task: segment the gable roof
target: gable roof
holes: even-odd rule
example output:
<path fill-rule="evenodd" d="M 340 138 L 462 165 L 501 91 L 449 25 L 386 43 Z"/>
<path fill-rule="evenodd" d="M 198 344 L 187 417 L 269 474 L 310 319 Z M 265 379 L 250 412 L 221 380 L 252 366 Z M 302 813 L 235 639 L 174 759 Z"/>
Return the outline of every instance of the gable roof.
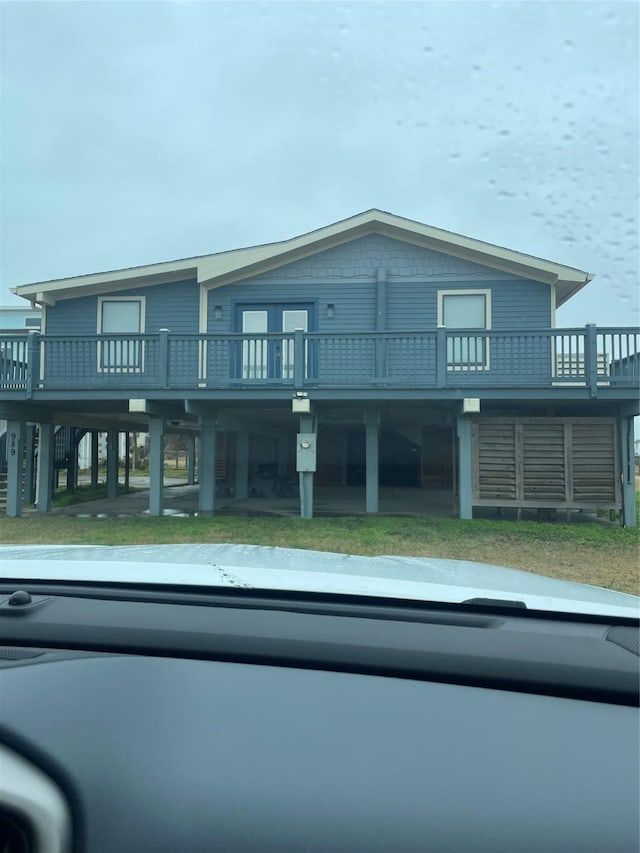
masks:
<path fill-rule="evenodd" d="M 23 285 L 13 288 L 12 292 L 33 301 L 51 304 L 60 299 L 175 281 L 192 276 L 208 289 L 251 277 L 370 234 L 379 234 L 448 255 L 467 260 L 504 273 L 556 285 L 556 305 L 561 305 L 592 279 L 592 275 L 580 270 L 447 231 L 376 209 L 371 209 L 351 217 L 287 240 L 185 259 Z"/>

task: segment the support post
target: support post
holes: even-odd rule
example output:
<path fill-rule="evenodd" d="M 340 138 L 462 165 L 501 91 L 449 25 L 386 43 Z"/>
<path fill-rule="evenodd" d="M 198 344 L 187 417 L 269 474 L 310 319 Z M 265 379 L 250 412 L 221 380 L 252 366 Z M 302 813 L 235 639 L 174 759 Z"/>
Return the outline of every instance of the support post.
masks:
<path fill-rule="evenodd" d="M 187 448 L 187 481 L 189 485 L 195 484 L 195 474 L 196 460 L 195 443 L 196 439 L 194 434 L 189 434 Z"/>
<path fill-rule="evenodd" d="M 637 520 L 635 478 L 634 433 L 634 420 L 630 417 L 621 418 L 618 419 L 619 433 L 619 441 L 621 460 L 622 500 L 622 522 L 624 527 L 637 527 Z"/>
<path fill-rule="evenodd" d="M 154 516 L 161 516 L 163 511 L 164 462 L 164 417 L 157 415 L 151 415 L 149 421 L 149 481 L 150 485 L 149 496 L 149 515 Z"/>
<path fill-rule="evenodd" d="M 91 461 L 90 465 L 91 479 L 91 490 L 97 490 L 98 486 L 99 449 L 99 432 L 95 430 L 91 432 Z"/>
<path fill-rule="evenodd" d="M 23 502 L 32 505 L 35 501 L 35 433 L 36 429 L 35 424 L 27 424 L 26 431 L 25 464 L 24 487 Z"/>
<path fill-rule="evenodd" d="M 6 446 L 7 450 L 7 488 L 6 511 L 7 517 L 19 517 L 22 511 L 23 489 L 23 457 L 25 445 L 25 433 L 26 425 L 23 420 L 7 420 Z"/>
<path fill-rule="evenodd" d="M 75 427 L 69 427 L 69 454 L 67 459 L 66 474 L 66 493 L 73 494 L 77 482 L 78 460 L 78 447 L 75 441 L 76 431 Z"/>
<path fill-rule="evenodd" d="M 314 472 L 310 471 L 299 471 L 299 478 L 300 504 L 300 513 L 302 518 L 307 519 L 313 518 L 313 501 L 314 479 Z M 313 434 L 314 430 L 314 417 L 310 414 L 305 414 L 300 416 L 299 433 Z"/>
<path fill-rule="evenodd" d="M 48 513 L 51 509 L 51 505 L 53 481 L 54 443 L 54 425 L 49 423 L 39 423 L 39 440 L 37 466 L 36 504 L 39 513 Z"/>
<path fill-rule="evenodd" d="M 459 519 L 472 519 L 473 515 L 472 506 L 472 438 L 471 419 L 465 415 L 459 415 L 457 422 L 457 432 L 459 452 L 458 457 L 458 483 Z"/>
<path fill-rule="evenodd" d="M 199 461 L 198 471 L 199 475 L 199 514 L 213 515 L 215 510 L 216 484 L 216 457 L 217 421 L 214 415 L 201 416 L 200 423 L 201 427 Z"/>
<path fill-rule="evenodd" d="M 130 470 L 131 466 L 130 453 L 130 441 L 131 435 L 129 431 L 125 431 L 125 435 L 124 448 L 125 452 L 124 454 L 125 458 L 124 481 L 124 489 L 125 493 L 129 493 L 130 483 Z"/>
<path fill-rule="evenodd" d="M 366 513 L 375 513 L 379 512 L 379 426 L 380 418 L 378 409 L 366 409 L 364 414 L 365 430 L 366 489 Z"/>
<path fill-rule="evenodd" d="M 235 495 L 236 499 L 243 500 L 248 497 L 249 471 L 249 433 L 245 430 L 236 432 L 236 460 L 235 483 Z"/>
<path fill-rule="evenodd" d="M 112 429 L 107 431 L 107 498 L 116 498 L 118 491 L 118 484 L 119 464 L 118 453 L 119 449 L 118 444 L 118 431 Z"/>
<path fill-rule="evenodd" d="M 125 493 L 129 493 L 129 481 L 131 477 L 131 432 L 125 432 L 124 437 L 124 489 Z"/>

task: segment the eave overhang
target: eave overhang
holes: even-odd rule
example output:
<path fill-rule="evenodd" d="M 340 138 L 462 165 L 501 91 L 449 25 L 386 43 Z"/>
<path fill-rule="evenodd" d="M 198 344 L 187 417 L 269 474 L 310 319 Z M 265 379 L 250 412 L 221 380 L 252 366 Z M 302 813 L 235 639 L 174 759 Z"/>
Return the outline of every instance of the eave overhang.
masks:
<path fill-rule="evenodd" d="M 53 304 L 57 301 L 85 295 L 110 293 L 131 288 L 145 287 L 168 282 L 195 279 L 204 289 L 211 289 L 246 279 L 308 257 L 370 234 L 378 234 L 478 264 L 501 273 L 533 280 L 556 286 L 557 306 L 562 305 L 594 277 L 581 270 L 470 238 L 377 210 L 371 210 L 288 240 L 192 258 L 18 286 L 12 289 L 15 294 L 42 304 Z"/>

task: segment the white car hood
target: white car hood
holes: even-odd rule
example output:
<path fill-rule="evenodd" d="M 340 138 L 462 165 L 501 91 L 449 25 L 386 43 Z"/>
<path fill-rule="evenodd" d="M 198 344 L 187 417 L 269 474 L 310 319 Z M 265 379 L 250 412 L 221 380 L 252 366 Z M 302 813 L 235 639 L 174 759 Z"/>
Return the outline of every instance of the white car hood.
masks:
<path fill-rule="evenodd" d="M 524 571 L 481 563 L 433 558 L 415 558 L 387 556 L 365 557 L 323 552 L 248 545 L 192 544 L 188 545 L 98 546 L 0 546 L 0 579 L 86 581 L 191 585 L 354 594 L 442 602 L 460 602 L 474 598 L 486 598 L 523 601 L 529 609 L 634 617 L 640 616 L 640 598 L 611 590 L 551 578 Z"/>

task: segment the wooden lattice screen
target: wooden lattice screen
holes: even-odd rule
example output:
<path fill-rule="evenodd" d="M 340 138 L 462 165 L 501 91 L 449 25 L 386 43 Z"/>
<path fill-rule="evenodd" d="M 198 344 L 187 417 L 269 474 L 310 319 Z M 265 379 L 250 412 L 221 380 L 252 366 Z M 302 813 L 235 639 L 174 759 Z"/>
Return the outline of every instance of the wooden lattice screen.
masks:
<path fill-rule="evenodd" d="M 477 420 L 473 425 L 473 501 L 475 505 L 538 507 L 583 507 L 620 508 L 621 501 L 615 420 L 610 418 L 577 419 L 561 418 L 488 418 Z"/>

